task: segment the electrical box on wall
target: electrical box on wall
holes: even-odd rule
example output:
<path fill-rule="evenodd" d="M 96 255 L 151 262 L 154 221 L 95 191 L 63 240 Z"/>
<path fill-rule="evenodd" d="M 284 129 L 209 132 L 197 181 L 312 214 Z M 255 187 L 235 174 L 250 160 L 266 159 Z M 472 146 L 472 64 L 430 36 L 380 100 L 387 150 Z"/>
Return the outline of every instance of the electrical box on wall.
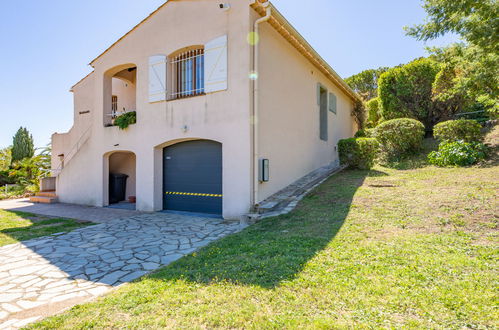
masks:
<path fill-rule="evenodd" d="M 268 182 L 269 180 L 270 171 L 269 164 L 269 159 L 260 159 L 259 173 L 260 173 L 259 177 L 259 181 L 262 182 Z"/>

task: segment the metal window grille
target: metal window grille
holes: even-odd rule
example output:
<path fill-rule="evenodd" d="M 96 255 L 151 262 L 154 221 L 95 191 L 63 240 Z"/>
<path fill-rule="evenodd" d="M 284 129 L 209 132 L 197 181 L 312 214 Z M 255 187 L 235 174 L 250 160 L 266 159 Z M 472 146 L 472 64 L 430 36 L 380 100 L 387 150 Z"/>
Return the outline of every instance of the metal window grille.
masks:
<path fill-rule="evenodd" d="M 174 99 L 187 97 L 204 94 L 204 49 L 198 49 L 196 50 L 191 50 L 183 53 L 173 58 L 171 62 L 171 71 L 170 69 L 172 79 L 170 91 L 172 91 L 169 98 Z"/>
<path fill-rule="evenodd" d="M 118 96 L 113 95 L 112 98 L 112 113 L 116 113 L 118 109 Z"/>

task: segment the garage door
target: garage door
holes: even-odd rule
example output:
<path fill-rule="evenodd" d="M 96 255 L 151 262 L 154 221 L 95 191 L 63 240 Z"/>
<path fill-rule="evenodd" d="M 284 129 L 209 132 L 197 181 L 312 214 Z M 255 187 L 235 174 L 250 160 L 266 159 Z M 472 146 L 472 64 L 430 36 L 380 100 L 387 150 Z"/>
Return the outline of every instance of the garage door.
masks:
<path fill-rule="evenodd" d="M 222 146 L 219 142 L 201 140 L 185 142 L 173 145 L 164 149 L 163 154 L 164 177 L 163 182 L 164 191 L 163 208 L 167 210 L 183 211 L 201 213 L 218 214 L 222 214 Z"/>

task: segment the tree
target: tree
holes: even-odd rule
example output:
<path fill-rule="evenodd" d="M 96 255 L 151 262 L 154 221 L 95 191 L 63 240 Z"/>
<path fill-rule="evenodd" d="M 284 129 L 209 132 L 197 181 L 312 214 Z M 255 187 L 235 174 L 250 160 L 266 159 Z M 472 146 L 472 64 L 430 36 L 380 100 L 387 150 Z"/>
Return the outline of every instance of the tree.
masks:
<path fill-rule="evenodd" d="M 424 24 L 416 25 L 412 27 L 406 27 L 407 34 L 420 40 L 427 41 L 441 36 L 447 33 L 454 33 L 459 35 L 470 45 L 479 47 L 488 53 L 499 53 L 499 45 L 498 41 L 499 35 L 499 2 L 496 0 L 423 0 L 423 6 L 428 16 Z"/>
<path fill-rule="evenodd" d="M 452 80 L 447 82 L 445 88 L 440 88 L 440 92 L 449 98 L 465 98 L 467 101 L 466 107 L 481 108 L 486 110 L 494 116 L 498 116 L 499 108 L 498 102 L 499 96 L 499 54 L 493 53 L 489 53 L 476 46 L 468 46 L 462 44 L 454 44 L 446 48 L 436 48 L 431 50 L 435 59 L 444 64 L 446 68 L 453 71 L 454 76 Z"/>
<path fill-rule="evenodd" d="M 357 74 L 345 79 L 347 83 L 355 92 L 361 96 L 364 101 L 368 101 L 378 96 L 378 80 L 381 74 L 387 71 L 389 68 L 385 67 L 381 67 L 377 69 L 372 69 L 363 71 Z"/>
<path fill-rule="evenodd" d="M 51 146 L 46 147 L 41 149 L 40 153 L 35 156 L 31 157 L 27 157 L 21 160 L 17 161 L 13 163 L 9 172 L 9 177 L 13 180 L 18 184 L 26 186 L 30 185 L 38 187 L 39 183 L 39 180 L 49 175 L 51 166 Z"/>
<path fill-rule="evenodd" d="M 20 127 L 13 139 L 12 154 L 12 163 L 22 160 L 26 158 L 30 158 L 34 156 L 34 144 L 32 136 L 26 128 Z"/>
<path fill-rule="evenodd" d="M 379 107 L 382 120 L 387 120 L 406 117 L 416 119 L 424 123 L 429 130 L 441 119 L 438 113 L 434 113 L 434 105 L 432 99 L 433 84 L 437 75 L 441 69 L 441 65 L 437 62 L 428 58 L 421 58 L 402 66 L 393 68 L 382 74 L 379 80 Z"/>
<path fill-rule="evenodd" d="M 376 97 L 366 102 L 367 116 L 367 127 L 372 128 L 377 126 L 380 120 L 379 99 L 380 98 Z"/>
<path fill-rule="evenodd" d="M 434 39 L 447 33 L 459 34 L 465 43 L 454 44 L 440 49 L 436 48 L 430 50 L 436 58 L 447 66 L 453 68 L 456 74 L 452 84 L 447 86 L 446 95 L 465 95 L 474 101 L 474 106 L 478 105 L 494 116 L 498 116 L 499 110 L 498 100 L 499 95 L 499 1 L 495 0 L 423 0 L 423 7 L 426 11 L 428 16 L 425 23 L 410 27 L 406 27 L 407 34 L 423 41 Z"/>
<path fill-rule="evenodd" d="M 9 148 L 0 149 L 0 171 L 7 171 L 12 162 L 11 159 L 11 147 L 7 147 Z"/>

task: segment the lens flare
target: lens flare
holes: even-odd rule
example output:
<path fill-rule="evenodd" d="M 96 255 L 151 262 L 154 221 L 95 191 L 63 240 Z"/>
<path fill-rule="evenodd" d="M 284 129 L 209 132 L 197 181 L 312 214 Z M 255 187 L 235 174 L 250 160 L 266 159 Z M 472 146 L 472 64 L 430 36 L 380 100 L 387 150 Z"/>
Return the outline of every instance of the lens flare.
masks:
<path fill-rule="evenodd" d="M 250 45 L 255 46 L 259 41 L 259 36 L 258 34 L 254 32 L 250 32 L 248 35 L 247 40 Z"/>
<path fill-rule="evenodd" d="M 258 78 L 258 72 L 253 71 L 249 73 L 249 79 L 252 80 L 257 80 Z"/>

